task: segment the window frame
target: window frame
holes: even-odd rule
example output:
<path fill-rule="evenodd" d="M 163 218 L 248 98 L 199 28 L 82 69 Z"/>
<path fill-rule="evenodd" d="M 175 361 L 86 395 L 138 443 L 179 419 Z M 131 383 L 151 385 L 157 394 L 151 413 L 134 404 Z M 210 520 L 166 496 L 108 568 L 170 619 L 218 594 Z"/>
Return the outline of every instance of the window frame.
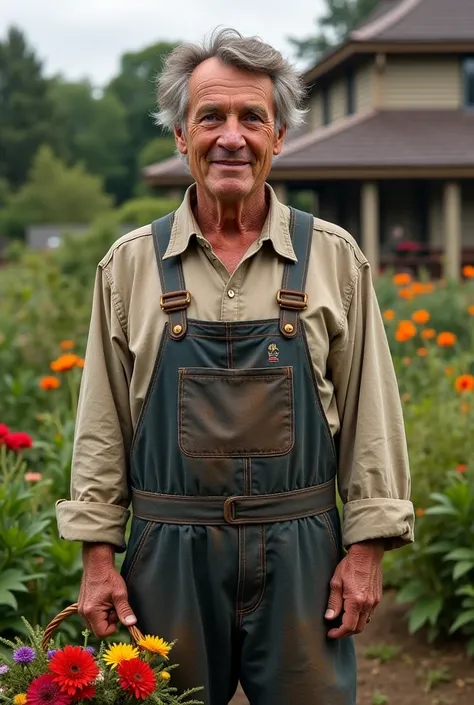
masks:
<path fill-rule="evenodd" d="M 474 54 L 464 57 L 462 66 L 463 78 L 463 104 L 466 109 L 470 110 L 474 110 Z M 472 92 L 472 102 L 468 101 L 470 92 Z"/>

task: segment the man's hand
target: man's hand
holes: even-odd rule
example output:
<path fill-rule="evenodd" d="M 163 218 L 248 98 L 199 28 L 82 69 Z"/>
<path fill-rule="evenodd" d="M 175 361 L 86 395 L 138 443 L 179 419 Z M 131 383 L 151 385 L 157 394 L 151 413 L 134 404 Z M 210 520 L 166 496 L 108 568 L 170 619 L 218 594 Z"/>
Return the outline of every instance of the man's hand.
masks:
<path fill-rule="evenodd" d="M 113 548 L 107 544 L 84 544 L 83 553 L 84 572 L 80 591 L 78 611 L 85 621 L 88 628 L 100 639 L 110 636 L 116 632 L 116 626 L 119 621 L 127 627 L 136 624 L 136 618 L 128 602 L 127 588 L 124 580 L 115 568 Z"/>
<path fill-rule="evenodd" d="M 337 639 L 362 632 L 371 616 L 372 612 L 379 603 L 382 597 L 382 558 L 384 553 L 383 542 L 379 541 L 369 541 L 352 545 L 347 554 L 337 567 L 330 584 L 331 590 L 325 619 L 333 620 L 344 611 L 342 625 L 338 628 L 331 629 L 328 633 L 328 638 Z"/>

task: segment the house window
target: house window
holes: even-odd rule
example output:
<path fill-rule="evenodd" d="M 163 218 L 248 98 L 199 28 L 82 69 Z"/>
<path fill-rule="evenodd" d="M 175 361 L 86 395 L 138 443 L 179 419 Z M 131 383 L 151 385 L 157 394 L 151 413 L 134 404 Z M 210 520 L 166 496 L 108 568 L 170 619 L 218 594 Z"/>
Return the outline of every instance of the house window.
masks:
<path fill-rule="evenodd" d="M 464 60 L 463 70 L 464 76 L 464 103 L 465 107 L 474 109 L 474 57 L 469 57 Z"/>
<path fill-rule="evenodd" d="M 351 69 L 347 76 L 346 92 L 347 110 L 347 115 L 351 115 L 355 113 L 355 82 L 354 73 Z"/>
<path fill-rule="evenodd" d="M 330 105 L 330 95 L 329 88 L 325 87 L 322 92 L 322 113 L 323 125 L 327 125 L 331 122 Z"/>

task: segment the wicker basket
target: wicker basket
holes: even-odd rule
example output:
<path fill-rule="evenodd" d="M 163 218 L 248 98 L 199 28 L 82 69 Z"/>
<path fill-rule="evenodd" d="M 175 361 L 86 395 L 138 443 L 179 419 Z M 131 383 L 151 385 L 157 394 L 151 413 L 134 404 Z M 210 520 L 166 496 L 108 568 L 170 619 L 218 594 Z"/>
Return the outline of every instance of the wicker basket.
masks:
<path fill-rule="evenodd" d="M 74 603 L 60 612 L 48 625 L 45 630 L 42 642 L 42 648 L 45 652 L 52 637 L 59 626 L 64 620 L 78 612 L 78 603 Z M 142 633 L 134 624 L 133 626 L 127 627 L 135 644 L 144 637 Z"/>

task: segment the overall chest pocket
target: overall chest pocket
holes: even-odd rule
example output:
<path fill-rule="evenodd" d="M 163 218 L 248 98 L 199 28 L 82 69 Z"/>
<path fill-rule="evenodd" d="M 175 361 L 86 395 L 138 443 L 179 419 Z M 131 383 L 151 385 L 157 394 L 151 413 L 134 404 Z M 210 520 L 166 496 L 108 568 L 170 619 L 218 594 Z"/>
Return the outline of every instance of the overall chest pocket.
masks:
<path fill-rule="evenodd" d="M 184 455 L 197 458 L 212 457 L 225 457 L 276 456 L 288 454 L 294 445 L 294 416 L 293 367 L 278 367 L 270 369 L 238 369 L 179 368 L 178 426 L 179 446 Z"/>

